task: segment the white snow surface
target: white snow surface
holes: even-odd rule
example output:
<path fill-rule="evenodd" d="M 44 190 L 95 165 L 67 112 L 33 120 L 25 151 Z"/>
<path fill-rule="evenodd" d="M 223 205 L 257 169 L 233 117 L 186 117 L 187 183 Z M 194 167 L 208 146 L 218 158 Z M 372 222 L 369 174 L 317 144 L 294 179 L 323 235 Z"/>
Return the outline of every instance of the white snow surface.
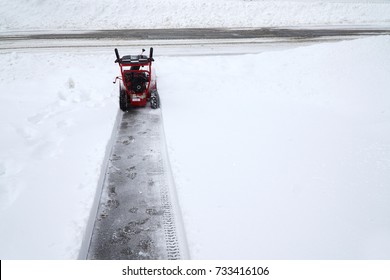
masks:
<path fill-rule="evenodd" d="M 117 69 L 114 64 L 112 56 L 56 53 L 20 53 L 0 54 L 0 151 L 0 259 L 72 259 L 77 258 L 95 193 L 107 144 L 111 135 L 117 110 L 116 91 L 113 87 L 111 81 Z"/>
<path fill-rule="evenodd" d="M 390 126 L 390 36 L 351 41 L 321 44 L 289 50 L 252 55 L 170 58 L 159 59 L 159 88 L 162 98 L 164 121 L 169 152 L 184 218 L 191 255 L 195 259 L 390 259 Z"/>
<path fill-rule="evenodd" d="M 192 259 L 351 259 L 390 258 L 390 97 L 390 36 L 371 38 L 310 46 L 250 55 L 223 56 L 161 57 L 156 47 L 156 64 L 168 148 Z M 0 199 L 0 259 L 77 259 L 96 190 L 106 147 L 111 135 L 117 112 L 117 85 L 112 84 L 113 77 L 120 73 L 112 53 L 63 52 L 59 51 L 0 54 Z"/>
<path fill-rule="evenodd" d="M 390 36 L 316 45 L 252 55 L 197 57 L 161 57 L 156 47 L 156 62 L 167 143 L 192 259 L 371 259 L 390 258 L 390 79 Z M 31 53 L 0 53 L 0 259 L 73 259 L 77 258 L 95 195 L 102 165 L 117 113 L 117 87 L 110 83 L 119 72 L 112 53 L 44 50 Z M 218 27 L 241 28 L 293 26 L 390 26 L 390 0 L 305 1 L 237 0 L 138 0 L 126 1 L 112 0 L 90 1 L 0 0 L 0 32 L 17 32 L 109 29 Z"/>
<path fill-rule="evenodd" d="M 359 0 L 340 1 L 334 0 L 301 1 L 261 0 L 179 0 L 134 0 L 130 1 L 116 0 L 102 0 L 98 1 L 84 0 L 48 0 L 0 0 L 0 32 L 38 30 L 80 30 L 105 29 L 169 28 L 191 28 L 220 27 L 239 28 L 289 26 L 348 25 L 380 25 L 390 26 L 390 0 L 384 0 Z"/>

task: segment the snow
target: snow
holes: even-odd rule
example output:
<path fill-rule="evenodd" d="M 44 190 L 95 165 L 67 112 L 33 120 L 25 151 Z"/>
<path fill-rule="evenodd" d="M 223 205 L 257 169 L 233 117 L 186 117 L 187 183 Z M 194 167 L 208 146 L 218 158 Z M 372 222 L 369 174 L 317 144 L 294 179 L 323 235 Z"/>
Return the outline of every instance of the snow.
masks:
<path fill-rule="evenodd" d="M 377 259 L 390 257 L 390 205 L 390 162 L 389 79 L 390 73 L 389 36 L 378 37 L 274 51 L 263 48 L 261 54 L 226 56 L 185 56 L 190 50 L 183 49 L 182 57 L 161 56 L 155 47 L 156 63 L 168 148 L 191 254 L 193 259 Z M 46 49 L 11 53 L 4 50 L 0 55 L 0 248 L 0 259 L 73 259 L 77 258 L 95 195 L 103 162 L 118 110 L 117 99 L 117 86 L 111 83 L 118 70 L 112 51 L 69 49 L 67 51 Z M 0 0 L 0 32 L 14 33 L 41 30 L 71 30 L 134 28 L 216 27 L 254 27 L 340 25 L 390 26 L 390 1 L 244 1 L 234 0 L 133 1 L 129 9 L 123 9 L 123 1 L 86 1 Z"/>
<path fill-rule="evenodd" d="M 258 55 L 170 58 L 159 59 L 159 87 L 162 94 L 164 121 L 169 151 L 192 258 L 201 259 L 373 259 L 390 257 L 390 193 L 390 114 L 389 110 L 390 40 L 388 36 L 352 41 L 318 45 L 276 52 L 266 52 Z"/>
<path fill-rule="evenodd" d="M 226 56 L 156 57 L 156 62 L 168 148 L 191 255 L 195 259 L 354 259 L 389 258 L 390 211 L 388 202 L 390 198 L 390 131 L 389 112 L 390 36 L 378 37 L 274 51 L 266 51 L 260 54 Z M 34 53 L 15 53 L 1 54 L 0 93 L 0 187 L 0 222 L 0 259 L 72 259 L 77 258 L 97 187 L 106 147 L 111 135 L 117 112 L 117 87 L 111 83 L 118 70 L 113 61 L 113 54 L 77 52 L 69 53 L 43 51 Z"/>
<path fill-rule="evenodd" d="M 0 55 L 0 62 L 2 66 L 0 74 L 0 135 L 0 220 L 2 225 L 0 229 L 0 258 L 16 258 L 33 259 L 37 258 L 60 259 L 77 258 L 81 242 L 94 198 L 107 143 L 110 137 L 117 110 L 116 97 L 117 92 L 113 87 L 111 81 L 116 69 L 111 56 L 55 53 L 23 54 L 10 53 Z"/>
<path fill-rule="evenodd" d="M 378 1 L 332 1 L 326 0 L 308 1 L 281 1 L 261 0 L 257 1 L 241 0 L 162 0 L 134 0 L 128 3 L 120 0 L 104 0 L 100 1 L 76 0 L 61 1 L 57 0 L 46 1 L 40 0 L 16 0 L 12 1 L 0 0 L 0 31 L 57 30 L 123 29 L 146 28 L 230 27 L 232 28 L 255 27 L 334 25 L 390 25 L 390 1 L 386 0 Z"/>

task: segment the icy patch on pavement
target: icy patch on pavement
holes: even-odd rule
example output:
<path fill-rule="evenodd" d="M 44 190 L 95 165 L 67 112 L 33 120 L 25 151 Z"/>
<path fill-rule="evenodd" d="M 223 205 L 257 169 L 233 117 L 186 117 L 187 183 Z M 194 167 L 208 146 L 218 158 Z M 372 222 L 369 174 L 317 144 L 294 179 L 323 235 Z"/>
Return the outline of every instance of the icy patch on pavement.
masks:
<path fill-rule="evenodd" d="M 107 0 L 95 2 L 84 0 L 61 1 L 57 0 L 45 1 L 36 1 L 18 0 L 12 1 L 0 0 L 0 31 L 21 30 L 51 30 L 72 29 L 77 30 L 100 29 L 168 28 L 237 27 L 259 27 L 325 25 L 390 25 L 390 1 L 301 1 L 282 1 L 208 0 L 166 0 L 162 1 L 148 0 L 134 0 L 128 3 L 118 0 Z"/>
<path fill-rule="evenodd" d="M 162 99 L 165 128 L 171 162 L 184 218 L 192 258 L 199 259 L 381 259 L 390 257 L 390 241 L 384 237 L 390 235 L 390 94 L 390 36 L 322 44 L 290 50 L 263 53 L 257 55 L 166 58 L 159 60 L 159 86 Z"/>

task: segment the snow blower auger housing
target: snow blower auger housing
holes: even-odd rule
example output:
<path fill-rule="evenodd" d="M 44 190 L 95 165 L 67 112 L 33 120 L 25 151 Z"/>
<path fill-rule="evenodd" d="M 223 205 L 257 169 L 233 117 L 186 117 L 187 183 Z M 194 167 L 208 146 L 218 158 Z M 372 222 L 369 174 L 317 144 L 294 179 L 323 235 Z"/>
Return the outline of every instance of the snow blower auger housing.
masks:
<path fill-rule="evenodd" d="M 119 79 L 119 103 L 121 111 L 127 111 L 132 107 L 146 106 L 147 102 L 149 101 L 152 108 L 155 109 L 159 108 L 160 103 L 158 94 L 155 74 L 152 70 L 153 54 L 153 48 L 150 48 L 150 52 L 149 57 L 143 55 L 144 49 L 142 49 L 141 55 L 126 55 L 121 58 L 117 49 L 115 47 L 115 52 L 116 58 L 115 63 L 118 63 L 121 71 L 121 76 L 116 77 L 114 83 Z"/>

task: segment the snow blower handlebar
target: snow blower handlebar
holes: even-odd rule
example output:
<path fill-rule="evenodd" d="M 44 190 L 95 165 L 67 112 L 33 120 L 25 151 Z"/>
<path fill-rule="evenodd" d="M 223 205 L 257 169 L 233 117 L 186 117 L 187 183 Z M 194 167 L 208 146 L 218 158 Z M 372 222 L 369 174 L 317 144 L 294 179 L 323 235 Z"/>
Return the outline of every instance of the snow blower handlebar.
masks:
<path fill-rule="evenodd" d="M 115 63 L 121 63 L 122 61 L 122 59 L 120 57 L 119 52 L 117 48 L 114 49 L 116 57 Z M 154 61 L 153 56 L 153 49 L 151 46 L 149 56 L 149 62 L 153 62 Z M 142 53 L 146 50 L 142 49 Z M 142 54 L 141 55 L 142 57 Z"/>
<path fill-rule="evenodd" d="M 150 51 L 149 60 L 152 61 L 154 61 L 153 56 L 153 49 L 151 46 Z"/>
<path fill-rule="evenodd" d="M 115 63 L 119 63 L 121 61 L 118 50 L 119 49 L 115 48 L 115 52 L 117 60 L 116 58 Z"/>

